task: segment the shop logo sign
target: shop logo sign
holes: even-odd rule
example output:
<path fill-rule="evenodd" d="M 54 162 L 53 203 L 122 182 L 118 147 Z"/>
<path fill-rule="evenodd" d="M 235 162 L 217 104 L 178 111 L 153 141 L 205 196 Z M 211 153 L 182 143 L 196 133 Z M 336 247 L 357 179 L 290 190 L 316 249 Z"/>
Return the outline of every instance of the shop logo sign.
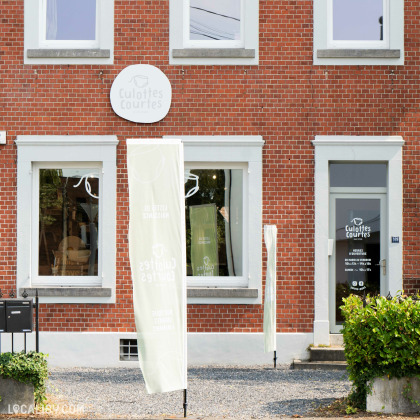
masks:
<path fill-rule="evenodd" d="M 353 224 L 351 225 L 347 225 L 345 226 L 346 238 L 356 239 L 369 238 L 371 234 L 371 227 L 362 223 L 364 222 L 362 218 L 354 218 L 349 222 Z"/>
<path fill-rule="evenodd" d="M 129 66 L 122 70 L 115 79 L 111 87 L 110 96 L 111 105 L 115 113 L 126 120 L 138 123 L 153 123 L 162 120 L 168 113 L 171 105 L 172 93 L 171 85 L 165 74 L 159 68 L 149 65 L 140 64 Z"/>

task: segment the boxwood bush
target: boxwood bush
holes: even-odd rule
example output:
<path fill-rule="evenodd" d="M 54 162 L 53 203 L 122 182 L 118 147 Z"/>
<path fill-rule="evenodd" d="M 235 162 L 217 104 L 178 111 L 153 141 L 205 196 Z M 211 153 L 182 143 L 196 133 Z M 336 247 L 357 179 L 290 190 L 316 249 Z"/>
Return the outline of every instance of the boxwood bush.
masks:
<path fill-rule="evenodd" d="M 8 353 L 10 352 L 0 354 L 0 375 L 4 378 L 11 378 L 24 383 L 32 383 L 34 387 L 34 398 L 36 403 L 42 405 L 46 399 L 46 382 L 48 377 L 48 373 L 46 355 L 41 353 L 33 352 L 23 353 L 25 352 L 15 353 Z"/>
<path fill-rule="evenodd" d="M 370 381 L 376 377 L 388 376 L 390 378 L 411 377 L 420 375 L 420 300 L 416 297 L 411 297 L 400 295 L 390 299 L 383 297 L 367 297 L 363 300 L 359 296 L 351 295 L 343 300 L 344 304 L 341 309 L 345 319 L 343 334 L 345 349 L 345 354 L 348 366 L 349 377 L 353 384 L 349 399 L 349 403 L 354 407 L 365 409 L 366 405 L 366 396 L 369 391 Z"/>

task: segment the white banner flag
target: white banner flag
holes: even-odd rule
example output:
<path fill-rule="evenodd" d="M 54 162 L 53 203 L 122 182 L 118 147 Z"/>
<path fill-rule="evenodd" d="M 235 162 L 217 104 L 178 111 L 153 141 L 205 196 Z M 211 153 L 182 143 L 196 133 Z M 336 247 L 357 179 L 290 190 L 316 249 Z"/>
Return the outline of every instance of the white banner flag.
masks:
<path fill-rule="evenodd" d="M 128 170 L 130 217 L 129 232 L 129 246 L 130 260 L 133 283 L 133 299 L 138 340 L 139 360 L 148 393 L 165 392 L 187 388 L 186 367 L 186 267 L 183 144 L 178 140 L 148 140 L 127 140 L 127 166 Z"/>
<path fill-rule="evenodd" d="M 264 239 L 267 250 L 267 269 L 265 290 L 264 313 L 264 323 L 263 327 L 264 331 L 264 348 L 265 352 L 276 351 L 276 253 L 277 227 L 274 225 L 266 225 L 264 228 Z"/>

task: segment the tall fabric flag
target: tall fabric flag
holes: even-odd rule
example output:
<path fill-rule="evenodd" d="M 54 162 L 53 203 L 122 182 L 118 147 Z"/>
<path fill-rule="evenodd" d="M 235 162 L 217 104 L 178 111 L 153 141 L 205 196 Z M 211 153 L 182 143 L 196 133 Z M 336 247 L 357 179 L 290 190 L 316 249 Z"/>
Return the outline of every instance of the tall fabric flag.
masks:
<path fill-rule="evenodd" d="M 264 239 L 267 250 L 267 270 L 265 290 L 264 315 L 264 348 L 265 352 L 276 351 L 276 253 L 277 227 L 274 225 L 266 225 L 264 228 Z"/>
<path fill-rule="evenodd" d="M 183 146 L 179 140 L 142 140 L 127 140 L 127 163 L 128 171 L 130 216 L 129 233 L 129 249 L 133 286 L 133 297 L 135 317 L 138 338 L 139 360 L 148 393 L 165 392 L 187 388 L 186 369 L 186 266 Z"/>

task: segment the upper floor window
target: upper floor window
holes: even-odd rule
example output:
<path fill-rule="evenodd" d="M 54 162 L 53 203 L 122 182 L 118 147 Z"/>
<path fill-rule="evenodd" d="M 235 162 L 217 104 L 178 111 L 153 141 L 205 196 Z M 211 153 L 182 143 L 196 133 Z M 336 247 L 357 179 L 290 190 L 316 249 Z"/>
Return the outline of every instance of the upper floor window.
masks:
<path fill-rule="evenodd" d="M 25 64 L 112 64 L 113 60 L 114 6 L 114 0 L 25 0 Z"/>
<path fill-rule="evenodd" d="M 97 42 L 97 36 L 96 32 L 97 24 L 97 0 L 73 0 L 69 2 L 68 0 L 43 0 L 43 9 L 42 14 L 43 24 L 42 26 L 43 44 L 48 45 L 64 45 L 67 43 L 72 46 L 82 41 L 85 45 L 92 46 L 96 46 Z"/>
<path fill-rule="evenodd" d="M 369 47 L 380 48 L 387 48 L 389 44 L 388 4 L 388 0 L 329 0 L 329 43 L 333 48 L 338 47 L 358 47 L 365 48 Z"/>
<path fill-rule="evenodd" d="M 259 1 L 253 0 L 170 0 L 170 64 L 258 64 L 258 19 Z"/>
<path fill-rule="evenodd" d="M 404 64 L 404 3 L 398 0 L 324 0 L 322 1 L 314 1 L 314 64 L 329 64 L 333 65 L 342 64 L 367 65 L 399 65 Z"/>
<path fill-rule="evenodd" d="M 187 46 L 203 48 L 206 47 L 243 47 L 243 6 L 241 0 L 233 0 L 229 1 L 223 0 L 190 0 L 185 3 L 184 11 L 186 14 L 186 22 L 190 23 L 184 27 Z"/>

